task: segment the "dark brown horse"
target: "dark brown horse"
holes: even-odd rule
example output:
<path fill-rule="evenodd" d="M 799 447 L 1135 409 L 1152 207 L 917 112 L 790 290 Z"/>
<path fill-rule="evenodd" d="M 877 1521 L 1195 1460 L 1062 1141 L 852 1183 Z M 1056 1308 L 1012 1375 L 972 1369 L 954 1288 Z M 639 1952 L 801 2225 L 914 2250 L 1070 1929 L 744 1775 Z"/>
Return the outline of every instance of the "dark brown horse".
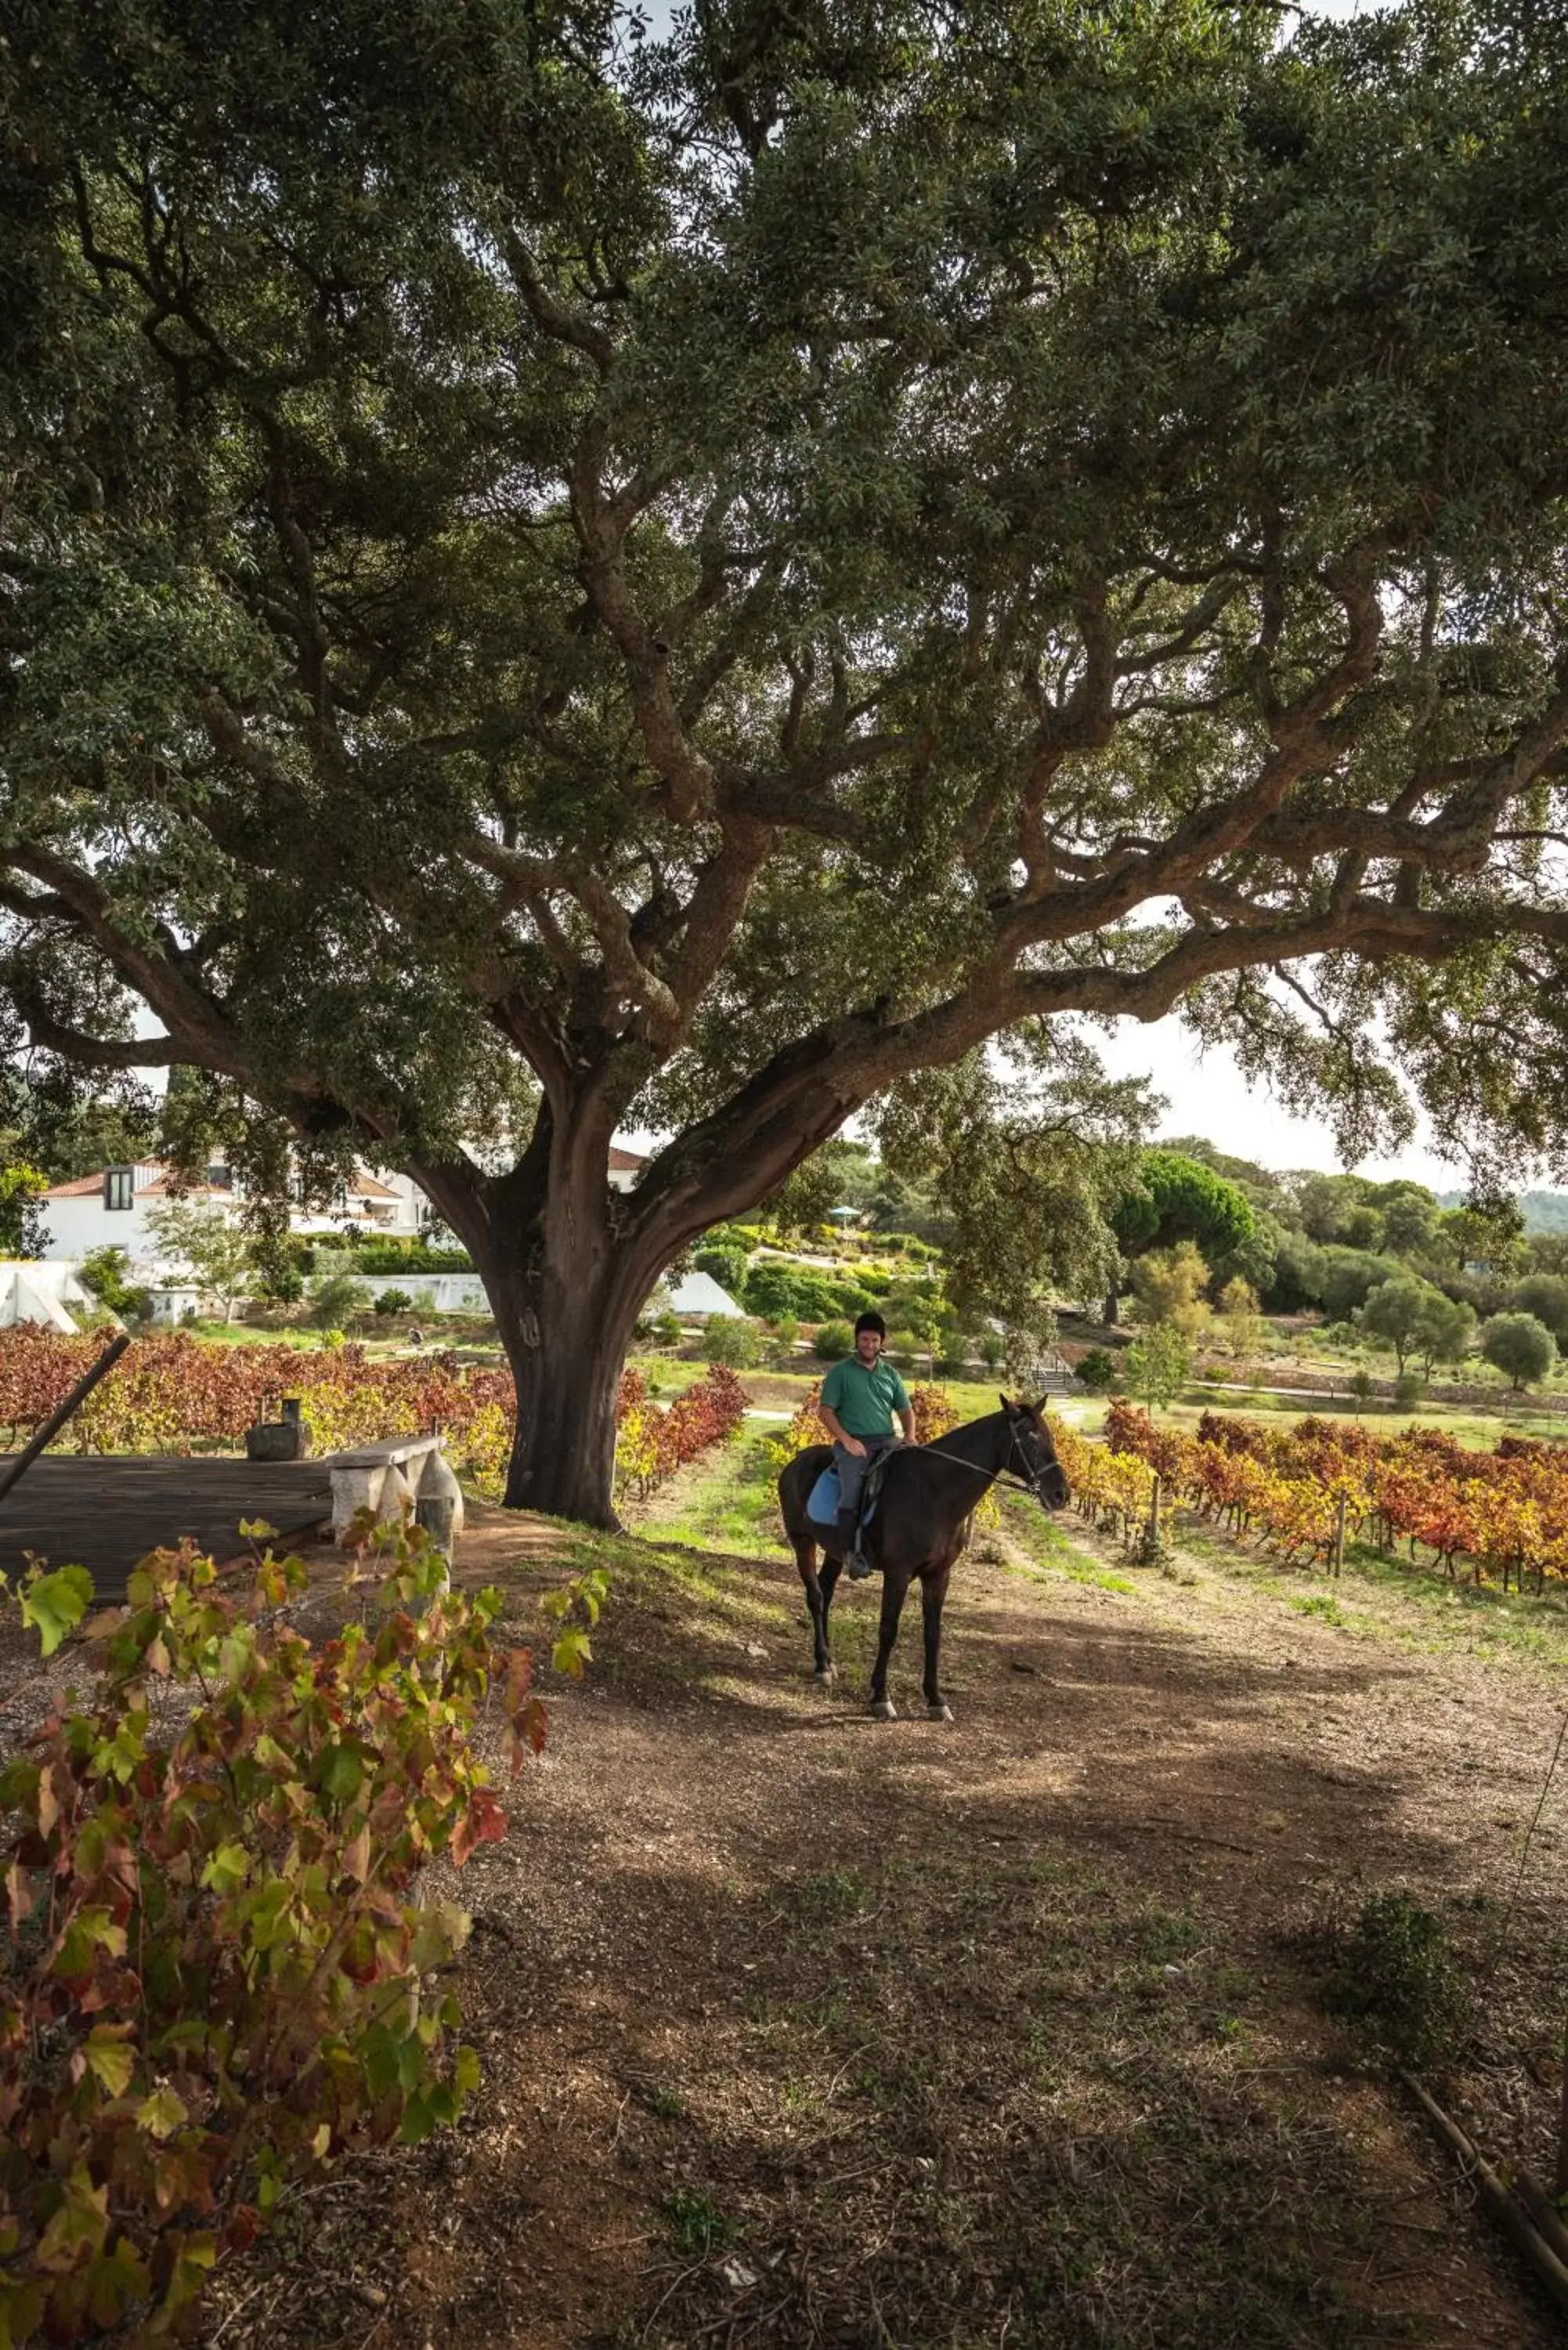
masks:
<path fill-rule="evenodd" d="M 868 1711 L 885 1720 L 897 1718 L 886 1687 L 888 1668 L 909 1583 L 921 1582 L 925 1664 L 923 1684 L 928 1719 L 951 1720 L 938 1680 L 942 1611 L 952 1565 L 961 1548 L 967 1522 L 985 1492 L 998 1479 L 1020 1484 L 1048 1511 L 1066 1505 L 1070 1492 L 1041 1405 L 1014 1402 L 1002 1397 L 1002 1410 L 960 1427 L 924 1445 L 901 1447 L 888 1456 L 877 1505 L 863 1536 L 867 1555 L 884 1575 L 879 1638 Z M 787 1464 L 777 1483 L 782 1513 L 805 1591 L 814 1630 L 815 1679 L 826 1683 L 835 1678 L 829 1638 L 829 1610 L 843 1563 L 837 1534 L 808 1517 L 806 1503 L 820 1473 L 832 1463 L 831 1447 L 808 1447 Z M 819 1546 L 825 1556 L 819 1577 L 815 1557 Z"/>

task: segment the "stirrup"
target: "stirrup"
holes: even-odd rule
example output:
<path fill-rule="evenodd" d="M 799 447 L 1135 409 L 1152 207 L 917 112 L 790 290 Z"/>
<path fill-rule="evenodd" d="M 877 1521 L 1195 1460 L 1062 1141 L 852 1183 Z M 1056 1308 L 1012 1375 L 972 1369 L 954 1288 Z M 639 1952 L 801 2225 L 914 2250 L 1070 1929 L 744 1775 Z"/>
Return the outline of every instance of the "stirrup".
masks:
<path fill-rule="evenodd" d="M 864 1546 L 864 1528 L 857 1531 L 853 1546 L 845 1555 L 844 1565 L 845 1572 L 851 1580 L 867 1579 L 874 1571 L 873 1564 L 867 1555 Z"/>

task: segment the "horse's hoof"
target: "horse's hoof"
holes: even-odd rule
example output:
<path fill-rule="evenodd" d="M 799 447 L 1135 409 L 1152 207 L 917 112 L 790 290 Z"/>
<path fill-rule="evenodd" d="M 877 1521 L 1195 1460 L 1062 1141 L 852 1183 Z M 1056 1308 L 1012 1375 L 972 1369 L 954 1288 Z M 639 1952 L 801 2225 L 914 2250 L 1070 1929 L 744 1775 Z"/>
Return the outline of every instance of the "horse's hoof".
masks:
<path fill-rule="evenodd" d="M 896 1709 L 891 1700 L 887 1698 L 869 1701 L 867 1711 L 874 1718 L 885 1721 L 894 1721 L 898 1719 Z"/>
<path fill-rule="evenodd" d="M 836 1679 L 836 1667 L 829 1665 L 825 1667 L 815 1669 L 813 1677 L 817 1684 L 824 1687 L 831 1686 Z"/>
<path fill-rule="evenodd" d="M 933 1705 L 929 1703 L 926 1710 L 927 1721 L 940 1722 L 951 1722 L 954 1719 L 950 1707 L 944 1701 Z"/>

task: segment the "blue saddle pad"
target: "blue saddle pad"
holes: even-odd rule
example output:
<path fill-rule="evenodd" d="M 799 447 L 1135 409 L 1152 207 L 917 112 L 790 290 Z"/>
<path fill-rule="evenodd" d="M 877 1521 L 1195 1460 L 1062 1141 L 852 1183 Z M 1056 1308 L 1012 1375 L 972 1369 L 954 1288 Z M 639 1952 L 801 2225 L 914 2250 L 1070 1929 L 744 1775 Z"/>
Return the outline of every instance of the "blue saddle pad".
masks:
<path fill-rule="evenodd" d="M 836 1468 L 830 1465 L 823 1470 L 812 1489 L 807 1501 L 807 1519 L 819 1525 L 831 1528 L 836 1526 L 839 1503 L 839 1484 Z M 874 1468 L 872 1483 L 862 1503 L 862 1523 L 868 1524 L 876 1514 L 880 1491 L 881 1477 Z"/>
<path fill-rule="evenodd" d="M 839 1486 L 836 1470 L 831 1465 L 823 1471 L 813 1487 L 807 1502 L 807 1513 L 812 1522 L 832 1528 L 836 1523 Z"/>

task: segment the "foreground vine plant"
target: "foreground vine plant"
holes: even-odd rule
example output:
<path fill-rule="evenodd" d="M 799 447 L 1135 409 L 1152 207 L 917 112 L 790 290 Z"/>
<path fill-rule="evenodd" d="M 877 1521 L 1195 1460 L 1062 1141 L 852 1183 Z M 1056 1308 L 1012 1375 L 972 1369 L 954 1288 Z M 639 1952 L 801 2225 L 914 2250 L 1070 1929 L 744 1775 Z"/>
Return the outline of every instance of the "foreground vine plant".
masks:
<path fill-rule="evenodd" d="M 472 1739 L 479 1707 L 498 1689 L 512 1775 L 545 1738 L 530 1651 L 493 1646 L 501 1595 L 447 1590 L 443 1560 L 420 1530 L 365 1527 L 360 1556 L 388 1568 L 362 1621 L 316 1648 L 282 1613 L 306 1582 L 300 1561 L 265 1555 L 244 1597 L 219 1590 L 213 1563 L 189 1547 L 152 1554 L 131 1576 L 128 1606 L 87 1621 L 92 1700 L 59 1704 L 0 1775 L 9 1926 L 0 1978 L 0 2350 L 42 2333 L 67 2343 L 134 2317 L 152 2341 L 187 2333 L 213 2266 L 251 2241 L 287 2185 L 350 2147 L 420 2138 L 456 2117 L 480 2071 L 443 1974 L 464 1943 L 470 1919 L 451 1901 L 414 1898 L 419 1871 L 437 1856 L 460 1866 L 507 1824 Z M 70 1566 L 25 1581 L 19 1602 L 48 1656 L 88 1614 L 91 1578 Z M 588 1644 L 570 1617 L 603 1596 L 596 1587 L 556 1596 L 558 1666 L 579 1672 Z"/>

